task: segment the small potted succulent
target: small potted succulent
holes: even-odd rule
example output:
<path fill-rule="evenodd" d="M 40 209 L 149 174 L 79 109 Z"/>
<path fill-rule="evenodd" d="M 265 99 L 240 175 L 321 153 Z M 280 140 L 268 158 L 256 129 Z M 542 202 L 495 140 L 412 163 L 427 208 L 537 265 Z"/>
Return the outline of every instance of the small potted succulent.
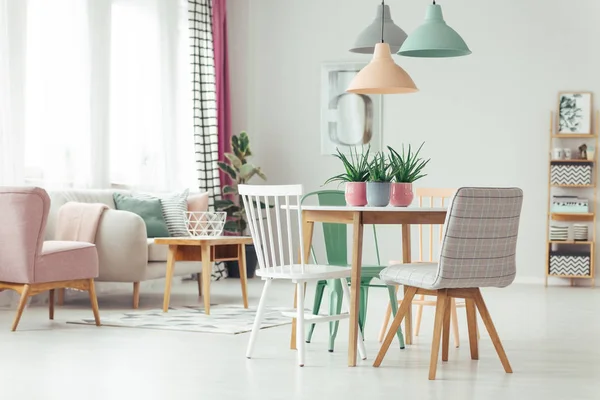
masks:
<path fill-rule="evenodd" d="M 383 207 L 388 205 L 390 198 L 390 183 L 393 178 L 393 172 L 389 163 L 384 153 L 378 151 L 369 164 L 369 179 L 367 183 L 367 198 L 369 206 L 379 207 Z"/>
<path fill-rule="evenodd" d="M 412 152 L 411 146 L 409 146 L 406 152 L 403 144 L 401 155 L 388 145 L 389 153 L 389 158 L 394 181 L 391 185 L 390 205 L 398 207 L 405 207 L 410 205 L 414 198 L 412 187 L 412 183 L 425 176 L 427 176 L 421 172 L 431 159 L 424 160 L 418 156 L 424 144 L 423 142 L 416 152 Z"/>
<path fill-rule="evenodd" d="M 335 176 L 328 179 L 325 183 L 336 182 L 345 183 L 345 197 L 346 203 L 350 206 L 364 206 L 367 204 L 366 185 L 369 174 L 369 164 L 368 159 L 370 148 L 360 155 L 357 150 L 351 148 L 349 156 L 347 156 L 338 149 L 336 149 L 337 153 L 333 155 L 342 161 L 345 171 L 344 173 Z"/>

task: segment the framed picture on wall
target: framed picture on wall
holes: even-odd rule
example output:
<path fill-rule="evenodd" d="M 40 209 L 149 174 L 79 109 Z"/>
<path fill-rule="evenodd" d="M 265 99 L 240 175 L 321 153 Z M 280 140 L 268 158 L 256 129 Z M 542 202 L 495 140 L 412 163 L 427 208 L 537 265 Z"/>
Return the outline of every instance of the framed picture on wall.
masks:
<path fill-rule="evenodd" d="M 321 98 L 321 155 L 328 155 L 334 154 L 337 148 L 344 153 L 349 153 L 350 149 L 354 147 L 358 150 L 370 145 L 373 152 L 381 149 L 382 135 L 382 95 L 363 95 L 347 93 L 346 89 L 354 77 L 367 63 L 351 63 L 328 63 L 322 65 Z"/>
<path fill-rule="evenodd" d="M 559 95 L 559 125 L 558 134 L 592 134 L 592 92 L 561 92 Z"/>

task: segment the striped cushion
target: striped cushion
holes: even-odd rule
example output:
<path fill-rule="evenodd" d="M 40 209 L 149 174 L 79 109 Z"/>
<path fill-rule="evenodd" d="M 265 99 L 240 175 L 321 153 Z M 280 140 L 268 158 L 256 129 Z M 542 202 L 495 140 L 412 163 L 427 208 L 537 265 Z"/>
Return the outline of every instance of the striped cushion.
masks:
<path fill-rule="evenodd" d="M 187 210 L 187 199 L 189 191 L 188 188 L 181 193 L 179 193 L 157 196 L 145 193 L 132 193 L 132 197 L 143 199 L 160 199 L 163 214 L 170 236 L 173 237 L 190 236 L 185 221 L 185 213 Z"/>

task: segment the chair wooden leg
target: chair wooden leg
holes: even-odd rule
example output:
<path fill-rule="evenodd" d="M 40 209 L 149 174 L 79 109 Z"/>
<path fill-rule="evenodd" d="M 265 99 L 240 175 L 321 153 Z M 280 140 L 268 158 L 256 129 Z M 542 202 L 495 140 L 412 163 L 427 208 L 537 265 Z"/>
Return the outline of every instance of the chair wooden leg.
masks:
<path fill-rule="evenodd" d="M 445 302 L 444 309 L 443 329 L 442 334 L 442 361 L 448 361 L 449 347 L 450 330 L 451 310 L 452 302 L 450 298 L 447 298 Z"/>
<path fill-rule="evenodd" d="M 202 295 L 202 284 L 201 275 L 199 272 L 197 275 L 197 276 L 198 296 L 201 297 Z"/>
<path fill-rule="evenodd" d="M 391 306 L 389 303 L 386 311 L 383 322 L 382 323 L 379 334 L 378 339 L 380 343 L 383 341 L 391 315 Z"/>
<path fill-rule="evenodd" d="M 21 293 L 21 296 L 17 311 L 17 313 L 13 322 L 12 328 L 12 332 L 16 330 L 23 312 L 28 300 L 30 288 L 30 285 L 26 284 L 25 284 Z"/>
<path fill-rule="evenodd" d="M 297 323 L 296 318 L 292 318 L 292 325 L 290 343 L 290 349 L 295 350 L 297 349 L 296 339 L 296 335 Z M 294 290 L 294 309 L 298 308 L 297 307 L 297 290 Z M 304 294 L 306 291 L 306 283 L 304 283 Z"/>
<path fill-rule="evenodd" d="M 49 319 L 52 320 L 54 319 L 54 303 L 55 291 L 56 290 L 53 289 L 49 290 Z"/>
<path fill-rule="evenodd" d="M 453 297 L 451 300 L 451 319 L 452 331 L 454 340 L 454 344 L 456 348 L 460 348 L 460 341 L 459 332 L 458 317 L 457 312 L 456 301 Z"/>
<path fill-rule="evenodd" d="M 139 308 L 140 290 L 140 282 L 134 282 L 133 285 L 133 309 L 137 309 Z"/>
<path fill-rule="evenodd" d="M 388 350 L 390 345 L 404 318 L 412 306 L 412 301 L 416 293 L 417 288 L 413 287 L 409 287 L 405 286 L 406 289 L 404 294 L 404 298 L 383 342 L 379 352 L 374 362 L 373 367 L 379 367 Z"/>
<path fill-rule="evenodd" d="M 99 313 L 98 303 L 95 289 L 94 280 L 90 278 L 89 283 L 89 288 L 88 290 L 92 309 L 96 325 L 96 326 L 100 326 L 101 324 Z"/>
<path fill-rule="evenodd" d="M 60 288 L 59 290 L 58 288 L 58 298 L 57 302 L 59 306 L 63 306 L 64 304 L 65 293 L 65 289 L 64 288 Z"/>
<path fill-rule="evenodd" d="M 466 299 L 465 307 L 467 316 L 467 320 L 469 340 L 471 359 L 474 360 L 478 360 L 478 340 L 477 335 L 478 331 L 477 328 L 476 311 L 474 301 L 471 299 Z"/>
<path fill-rule="evenodd" d="M 430 362 L 429 380 L 434 380 L 436 376 L 437 364 L 439 354 L 439 350 L 442 333 L 447 297 L 446 293 L 443 291 L 439 291 L 438 294 L 436 306 L 436 310 L 434 328 L 432 346 Z"/>
<path fill-rule="evenodd" d="M 414 335 L 417 336 L 419 335 L 421 322 L 423 312 L 423 308 L 424 306 L 422 304 L 417 306 L 417 311 L 416 315 L 415 324 Z M 425 300 L 425 295 L 420 295 L 418 299 L 418 300 L 423 301 Z"/>
<path fill-rule="evenodd" d="M 479 289 L 478 288 L 475 292 L 474 300 L 477 307 L 488 332 L 492 340 L 494 346 L 506 373 L 511 373 L 513 372 L 501 342 L 483 298 Z"/>

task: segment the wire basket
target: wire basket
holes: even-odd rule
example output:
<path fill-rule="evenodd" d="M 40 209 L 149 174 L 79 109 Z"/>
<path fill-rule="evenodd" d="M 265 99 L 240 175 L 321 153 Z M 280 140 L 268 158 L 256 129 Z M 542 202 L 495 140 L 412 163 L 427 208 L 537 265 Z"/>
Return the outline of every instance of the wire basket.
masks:
<path fill-rule="evenodd" d="M 227 213 L 225 212 L 184 212 L 187 230 L 191 236 L 209 237 L 220 236 L 223 230 L 226 221 Z"/>

